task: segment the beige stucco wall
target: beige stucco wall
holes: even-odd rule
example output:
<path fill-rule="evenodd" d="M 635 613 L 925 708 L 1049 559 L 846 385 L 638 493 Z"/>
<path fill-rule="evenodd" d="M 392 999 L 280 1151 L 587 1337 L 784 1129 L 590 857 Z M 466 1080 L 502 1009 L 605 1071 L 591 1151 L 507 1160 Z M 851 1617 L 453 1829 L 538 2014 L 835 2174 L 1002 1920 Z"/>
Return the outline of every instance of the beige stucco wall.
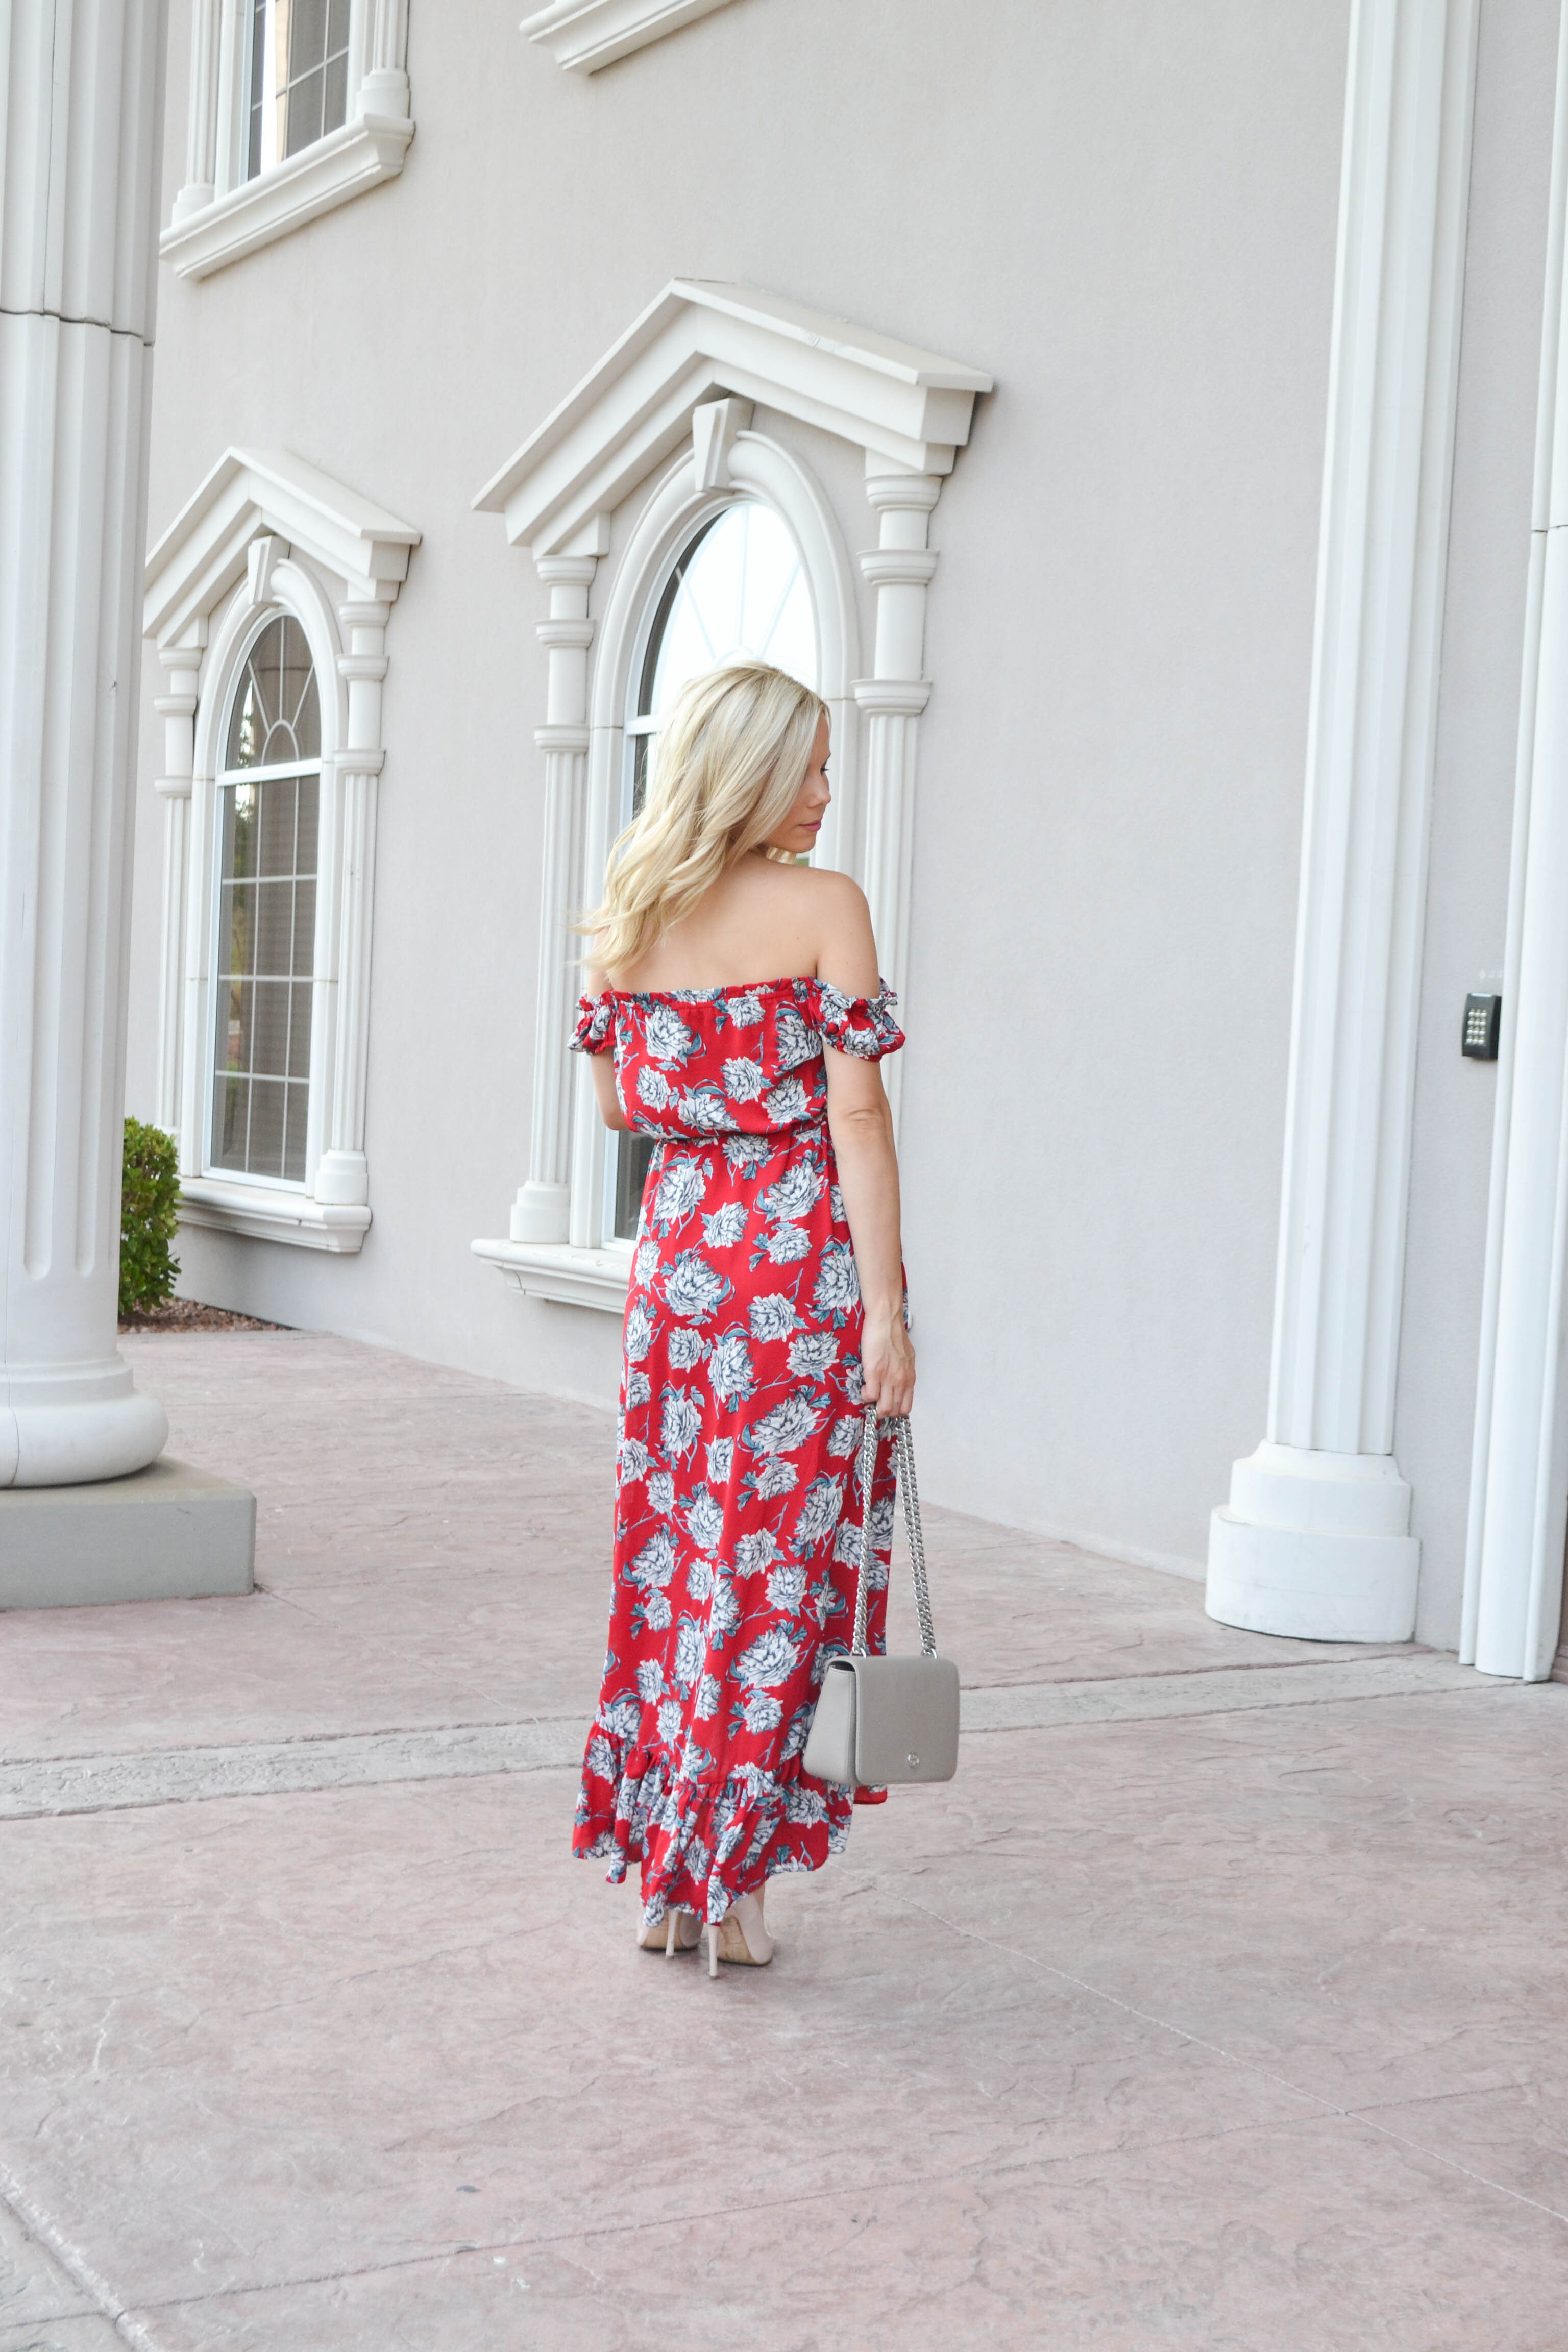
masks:
<path fill-rule="evenodd" d="M 418 132 L 402 179 L 199 285 L 163 277 L 150 507 L 155 535 L 228 443 L 287 446 L 424 530 L 388 632 L 368 1135 L 374 1225 L 359 1258 L 187 1234 L 187 1287 L 288 1321 L 347 1330 L 529 1385 L 610 1400 L 618 1336 L 608 1316 L 519 1298 L 467 1246 L 500 1232 L 527 1163 L 540 840 L 542 591 L 471 495 L 673 273 L 744 279 L 993 370 L 998 382 L 938 508 L 917 820 L 904 1126 L 908 1257 L 922 1357 L 921 1465 L 936 1499 L 1195 1564 L 1231 1462 L 1262 1434 L 1266 1399 L 1346 37 L 1346 0 L 742 0 L 584 83 L 518 37 L 515 7 L 449 12 L 413 0 L 409 58 Z M 161 809 L 151 659 L 138 827 L 130 1106 L 153 1108 Z M 874 540 L 852 452 L 782 425 L 829 488 L 851 548 Z M 185 58 L 178 11 L 171 70 L 166 205 L 183 175 Z M 1441 1345 L 1474 1357 L 1461 1298 Z"/>

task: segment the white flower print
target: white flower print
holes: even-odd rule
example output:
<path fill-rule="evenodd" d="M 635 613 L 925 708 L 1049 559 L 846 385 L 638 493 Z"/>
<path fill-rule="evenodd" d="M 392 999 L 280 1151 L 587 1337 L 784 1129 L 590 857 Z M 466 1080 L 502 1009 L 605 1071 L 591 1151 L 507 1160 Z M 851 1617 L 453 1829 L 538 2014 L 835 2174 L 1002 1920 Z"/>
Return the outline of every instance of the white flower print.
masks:
<path fill-rule="evenodd" d="M 684 1690 L 693 1684 L 701 1669 L 705 1644 L 703 1631 L 693 1618 L 683 1615 L 677 1625 L 672 1672 L 674 1679 Z"/>
<path fill-rule="evenodd" d="M 791 1719 L 781 1751 L 782 1760 L 788 1760 L 802 1753 L 808 1739 L 816 1706 L 809 1703 L 797 1710 Z"/>
<path fill-rule="evenodd" d="M 751 992 L 730 998 L 727 1008 L 730 1019 L 739 1027 L 750 1027 L 759 1025 L 763 1018 L 763 1006 L 760 996 Z"/>
<path fill-rule="evenodd" d="M 617 1451 L 617 1479 L 620 1484 L 633 1484 L 642 1479 L 647 1473 L 649 1459 L 646 1446 L 635 1438 L 622 1437 Z"/>
<path fill-rule="evenodd" d="M 795 1392 L 782 1399 L 779 1403 L 749 1428 L 748 1436 L 754 1451 L 771 1454 L 793 1453 L 817 1429 L 823 1417 L 820 1408 L 805 1396 Z"/>
<path fill-rule="evenodd" d="M 886 1550 L 892 1541 L 894 1517 L 894 1500 L 890 1497 L 885 1497 L 873 1504 L 870 1515 L 870 1529 L 873 1545 L 879 1550 Z"/>
<path fill-rule="evenodd" d="M 609 1737 L 625 1740 L 635 1737 L 640 1719 L 640 1709 L 637 1700 L 628 1694 L 599 1707 L 597 1721 Z M 650 1696 L 656 1696 L 662 1687 L 662 1671 L 656 1664 L 653 1670 L 658 1679 Z"/>
<path fill-rule="evenodd" d="M 746 1171 L 771 1156 L 775 1148 L 773 1139 L 765 1134 L 739 1133 L 725 1136 L 722 1149 L 726 1160 L 732 1170 Z"/>
<path fill-rule="evenodd" d="M 647 1403 L 651 1399 L 652 1391 L 650 1382 L 646 1373 L 639 1370 L 628 1372 L 626 1391 L 626 1403 L 628 1408 L 635 1408 Z"/>
<path fill-rule="evenodd" d="M 853 1249 L 846 1244 L 829 1243 L 822 1253 L 812 1301 L 817 1315 L 840 1320 L 858 1300 L 859 1295 Z"/>
<path fill-rule="evenodd" d="M 668 1062 L 682 1059 L 689 1055 L 696 1043 L 691 1031 L 670 1004 L 655 1003 L 647 1013 L 645 1034 L 647 1051 L 656 1060 Z"/>
<path fill-rule="evenodd" d="M 645 1064 L 637 1074 L 637 1093 L 639 1100 L 651 1108 L 661 1109 L 668 1104 L 672 1096 L 672 1089 L 664 1073 Z"/>
<path fill-rule="evenodd" d="M 625 1350 L 628 1363 L 637 1364 L 646 1357 L 652 1339 L 655 1327 L 653 1316 L 647 1304 L 642 1298 L 635 1298 L 628 1311 L 625 1329 Z"/>
<path fill-rule="evenodd" d="M 718 1712 L 721 1694 L 720 1682 L 710 1673 L 703 1673 L 699 1683 L 694 1703 L 694 1714 L 700 1718 L 710 1718 Z"/>
<path fill-rule="evenodd" d="M 658 1727 L 659 1740 L 672 1745 L 681 1735 L 683 1727 L 681 1708 L 678 1699 L 670 1698 L 660 1703 L 658 1713 Z"/>
<path fill-rule="evenodd" d="M 846 1359 L 844 1366 L 844 1382 L 847 1398 L 851 1404 L 858 1406 L 861 1401 L 864 1377 L 862 1363 L 858 1357 Z"/>
<path fill-rule="evenodd" d="M 773 1498 L 791 1491 L 798 1482 L 798 1471 L 793 1463 L 782 1456 L 763 1456 L 753 1474 L 754 1491 L 761 1497 Z"/>
<path fill-rule="evenodd" d="M 830 1332 L 803 1334 L 794 1341 L 789 1349 L 788 1360 L 790 1370 L 800 1378 L 818 1378 L 837 1357 L 839 1342 Z"/>
<path fill-rule="evenodd" d="M 763 1098 L 771 1120 L 775 1126 L 788 1125 L 804 1119 L 809 1114 L 810 1103 L 805 1088 L 798 1077 L 792 1076 L 780 1080 Z"/>
<path fill-rule="evenodd" d="M 836 1532 L 833 1552 L 834 1559 L 843 1564 L 852 1567 L 858 1566 L 860 1554 L 860 1524 L 858 1517 L 854 1518 L 841 1518 Z"/>
<path fill-rule="evenodd" d="M 711 1441 L 707 1449 L 709 1475 L 714 1484 L 721 1486 L 727 1485 L 731 1475 L 733 1448 L 733 1439 L 722 1438 Z"/>
<path fill-rule="evenodd" d="M 805 1590 L 805 1570 L 795 1562 L 784 1561 L 775 1567 L 769 1578 L 766 1590 L 770 1605 L 783 1614 L 793 1616 L 799 1610 Z"/>
<path fill-rule="evenodd" d="M 722 1203 L 720 1209 L 703 1219 L 705 1244 L 711 1248 L 726 1248 L 735 1246 L 743 1237 L 747 1213 L 745 1204 L 738 1200 Z"/>
<path fill-rule="evenodd" d="M 689 1370 L 701 1361 L 707 1351 L 706 1343 L 700 1333 L 690 1328 L 680 1328 L 671 1332 L 667 1351 L 669 1363 L 674 1369 Z"/>
<path fill-rule="evenodd" d="M 668 1582 L 674 1571 L 676 1558 L 674 1537 L 668 1528 L 660 1528 L 654 1532 L 636 1554 L 630 1563 L 629 1573 L 633 1581 L 648 1589 L 661 1588 Z"/>
<path fill-rule="evenodd" d="M 789 1070 L 815 1057 L 820 1049 L 820 1038 L 807 1025 L 797 1010 L 791 1005 L 780 1005 L 775 1015 L 775 1033 L 779 1066 L 782 1070 Z"/>
<path fill-rule="evenodd" d="M 837 1419 L 827 1439 L 826 1449 L 830 1455 L 839 1457 L 852 1454 L 858 1450 L 861 1438 L 861 1424 L 859 1419 L 852 1415 L 846 1415 Z"/>
<path fill-rule="evenodd" d="M 725 1090 L 732 1100 L 744 1103 L 755 1100 L 762 1095 L 765 1082 L 764 1074 L 761 1064 L 752 1059 L 739 1057 L 723 1062 L 722 1072 Z"/>
<path fill-rule="evenodd" d="M 701 1432 L 701 1415 L 693 1392 L 671 1384 L 663 1390 L 661 1403 L 661 1437 L 666 1453 L 673 1459 L 682 1459 L 694 1449 Z"/>
<path fill-rule="evenodd" d="M 829 1186 L 829 1201 L 830 1213 L 835 1225 L 841 1226 L 847 1223 L 847 1213 L 843 1196 L 838 1185 L 835 1183 Z"/>
<path fill-rule="evenodd" d="M 709 1620 L 710 1633 L 722 1636 L 734 1631 L 740 1622 L 740 1606 L 729 1576 L 719 1574 L 715 1579 Z"/>
<path fill-rule="evenodd" d="M 645 1241 L 637 1247 L 635 1258 L 634 1277 L 637 1284 L 645 1286 L 649 1282 L 659 1263 L 659 1250 L 657 1242 Z"/>
<path fill-rule="evenodd" d="M 796 1328 L 798 1320 L 793 1303 L 786 1295 L 776 1293 L 761 1296 L 752 1299 L 749 1308 L 749 1321 L 752 1337 L 761 1343 L 788 1337 Z"/>
<path fill-rule="evenodd" d="M 586 1770 L 604 1780 L 613 1782 L 618 1778 L 618 1769 L 611 1745 L 603 1736 L 595 1732 L 591 1735 L 587 1747 L 584 1761 Z"/>
<path fill-rule="evenodd" d="M 788 1680 L 800 1654 L 799 1645 L 791 1641 L 781 1627 L 769 1626 L 738 1656 L 731 1670 L 735 1678 L 749 1687 L 776 1687 Z"/>
<path fill-rule="evenodd" d="M 814 1823 L 824 1820 L 826 1812 L 826 1800 L 820 1791 L 797 1780 L 787 1787 L 784 1793 L 785 1816 L 794 1823 Z"/>
<path fill-rule="evenodd" d="M 647 1481 L 648 1503 L 651 1510 L 666 1516 L 674 1508 L 674 1482 L 671 1474 L 667 1471 L 651 1472 Z"/>
<path fill-rule="evenodd" d="M 680 1106 L 682 1118 L 690 1129 L 703 1132 L 732 1129 L 736 1124 L 735 1118 L 720 1089 L 710 1084 L 684 1093 Z"/>
<path fill-rule="evenodd" d="M 777 1264 L 793 1263 L 808 1255 L 812 1245 L 809 1233 L 800 1224 L 785 1223 L 775 1226 L 765 1236 L 766 1254 L 771 1263 Z"/>
<path fill-rule="evenodd" d="M 693 1213 L 706 1191 L 709 1163 L 687 1156 L 668 1160 L 661 1173 L 652 1202 L 651 1218 L 661 1232 L 667 1234 L 680 1225 Z"/>
<path fill-rule="evenodd" d="M 663 1697 L 665 1690 L 664 1672 L 661 1664 L 654 1658 L 639 1662 L 637 1671 L 637 1681 L 639 1693 L 645 1702 L 652 1704 Z"/>
<path fill-rule="evenodd" d="M 780 1180 L 766 1189 L 762 1197 L 768 1215 L 774 1220 L 797 1219 L 805 1215 L 822 1196 L 826 1181 L 820 1167 L 810 1158 L 800 1158 L 792 1161 Z"/>
<path fill-rule="evenodd" d="M 723 1517 L 721 1510 L 706 1486 L 700 1486 L 690 1498 L 682 1515 L 685 1525 L 693 1543 L 705 1551 L 712 1549 L 719 1541 L 722 1532 Z"/>
<path fill-rule="evenodd" d="M 837 1525 L 842 1506 L 842 1491 L 837 1481 L 826 1475 L 818 1475 L 811 1480 L 805 1490 L 795 1523 L 792 1540 L 797 1550 L 814 1549 Z"/>
<path fill-rule="evenodd" d="M 703 1321 L 714 1313 L 732 1286 L 696 1249 L 679 1252 L 663 1276 L 662 1287 L 665 1300 L 673 1312 L 686 1321 Z"/>
<path fill-rule="evenodd" d="M 752 1733 L 769 1731 L 779 1724 L 783 1716 L 782 1705 L 771 1694 L 761 1690 L 751 1690 L 743 1706 L 743 1718 L 745 1728 Z"/>
<path fill-rule="evenodd" d="M 733 1573 L 739 1577 L 750 1577 L 767 1568 L 776 1550 L 775 1539 L 768 1531 L 759 1530 L 742 1536 L 736 1544 Z"/>
<path fill-rule="evenodd" d="M 743 1402 L 752 1392 L 754 1383 L 754 1370 L 744 1333 L 739 1327 L 731 1327 L 714 1342 L 707 1373 L 715 1397 L 722 1402 Z"/>
<path fill-rule="evenodd" d="M 685 1580 L 688 1591 L 693 1600 L 702 1603 L 710 1599 L 714 1588 L 715 1572 L 713 1563 L 708 1559 L 700 1558 L 689 1562 Z"/>

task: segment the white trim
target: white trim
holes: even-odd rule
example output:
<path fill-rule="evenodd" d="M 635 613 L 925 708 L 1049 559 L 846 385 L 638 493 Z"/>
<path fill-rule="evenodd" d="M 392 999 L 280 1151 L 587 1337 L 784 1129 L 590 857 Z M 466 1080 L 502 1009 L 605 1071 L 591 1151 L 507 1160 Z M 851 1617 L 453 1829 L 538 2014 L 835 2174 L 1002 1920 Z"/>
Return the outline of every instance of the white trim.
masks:
<path fill-rule="evenodd" d="M 590 74 L 728 4 L 726 0 L 550 0 L 550 4 L 524 19 L 520 28 L 531 41 L 543 45 L 563 68 Z"/>
<path fill-rule="evenodd" d="M 311 1200 L 296 1189 L 242 1182 L 226 1183 L 210 1177 L 188 1177 L 183 1180 L 179 1209 L 180 1223 L 255 1238 L 300 1245 L 335 1254 L 357 1254 L 372 1219 L 369 1206 L 330 1204 Z"/>
<path fill-rule="evenodd" d="M 753 288 L 723 282 L 676 278 L 477 496 L 476 509 L 503 514 L 510 541 L 529 543 L 536 555 L 563 552 L 585 527 L 605 519 L 689 436 L 692 408 L 727 392 L 832 433 L 910 471 L 946 475 L 970 433 L 974 399 L 993 387 L 990 374 Z"/>
<path fill-rule="evenodd" d="M 370 1222 L 364 1121 L 376 799 L 384 756 L 381 738 L 385 624 L 418 531 L 289 454 L 228 450 L 147 559 L 144 630 L 156 640 L 174 690 L 163 698 L 166 773 L 156 781 L 167 808 L 158 1121 L 176 1136 L 189 1222 L 341 1253 L 358 1250 Z M 308 1130 L 303 1187 L 286 1186 L 207 1169 L 216 890 L 216 817 L 223 727 L 240 662 L 265 614 L 289 611 L 304 629 L 315 667 L 321 720 L 320 819 Z"/>
<path fill-rule="evenodd" d="M 415 131 L 405 70 L 406 0 L 351 0 L 347 110 L 344 124 L 253 179 L 244 178 L 246 13 L 220 0 L 193 0 L 186 182 L 174 200 L 170 224 L 160 237 L 160 253 L 183 278 L 204 278 L 401 173 Z"/>
<path fill-rule="evenodd" d="M 1479 0 L 1357 0 L 1352 17 L 1270 1400 L 1265 1442 L 1234 1470 L 1229 1505 L 1211 1519 L 1207 1608 L 1215 1618 L 1258 1631 L 1309 1638 L 1398 1640 L 1413 1632 L 1420 1548 L 1408 1532 L 1411 1495 L 1392 1456 L 1426 861 L 1458 369 Z"/>
<path fill-rule="evenodd" d="M 1460 1657 L 1487 1672 L 1534 1681 L 1551 1678 L 1559 1634 L 1568 1498 L 1568 1386 L 1562 1375 L 1562 1340 L 1568 1253 L 1568 935 L 1561 914 L 1568 881 L 1568 5 L 1561 22 L 1503 1004 Z"/>
<path fill-rule="evenodd" d="M 624 1315 L 631 1266 L 630 1245 L 617 1245 L 596 1250 L 499 1240 L 476 1240 L 469 1245 L 476 1255 L 496 1267 L 514 1288 L 527 1296 Z"/>

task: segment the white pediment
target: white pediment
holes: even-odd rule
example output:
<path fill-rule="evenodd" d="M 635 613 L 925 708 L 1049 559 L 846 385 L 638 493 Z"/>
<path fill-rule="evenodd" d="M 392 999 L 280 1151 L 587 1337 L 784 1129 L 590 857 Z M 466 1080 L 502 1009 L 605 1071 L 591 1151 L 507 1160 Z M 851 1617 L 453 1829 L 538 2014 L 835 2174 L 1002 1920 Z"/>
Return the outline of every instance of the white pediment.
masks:
<path fill-rule="evenodd" d="M 602 552 L 609 513 L 687 438 L 693 407 L 724 392 L 752 400 L 845 438 L 895 469 L 945 475 L 968 437 L 974 399 L 993 387 L 990 374 L 749 286 L 675 278 L 474 500 L 478 509 L 503 514 L 509 537 L 542 556 L 582 546 Z"/>
<path fill-rule="evenodd" d="M 349 601 L 391 603 L 406 574 L 410 551 L 421 532 L 288 451 L 231 448 L 225 453 L 149 554 L 144 575 L 144 635 L 172 644 L 193 622 L 208 617 L 246 572 L 249 547 L 258 536 L 273 535 L 342 580 Z"/>

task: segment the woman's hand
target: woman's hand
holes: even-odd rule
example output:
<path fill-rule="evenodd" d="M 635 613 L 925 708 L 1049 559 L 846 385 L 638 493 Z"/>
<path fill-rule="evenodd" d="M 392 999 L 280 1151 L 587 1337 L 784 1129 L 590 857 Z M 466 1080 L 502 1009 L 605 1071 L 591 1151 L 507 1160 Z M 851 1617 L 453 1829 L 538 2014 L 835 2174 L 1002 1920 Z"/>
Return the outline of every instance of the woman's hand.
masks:
<path fill-rule="evenodd" d="M 907 1416 L 911 1410 L 915 1381 L 915 1354 L 901 1312 L 875 1314 L 868 1310 L 864 1321 L 862 1339 L 862 1405 L 876 1405 L 879 1420 Z"/>

